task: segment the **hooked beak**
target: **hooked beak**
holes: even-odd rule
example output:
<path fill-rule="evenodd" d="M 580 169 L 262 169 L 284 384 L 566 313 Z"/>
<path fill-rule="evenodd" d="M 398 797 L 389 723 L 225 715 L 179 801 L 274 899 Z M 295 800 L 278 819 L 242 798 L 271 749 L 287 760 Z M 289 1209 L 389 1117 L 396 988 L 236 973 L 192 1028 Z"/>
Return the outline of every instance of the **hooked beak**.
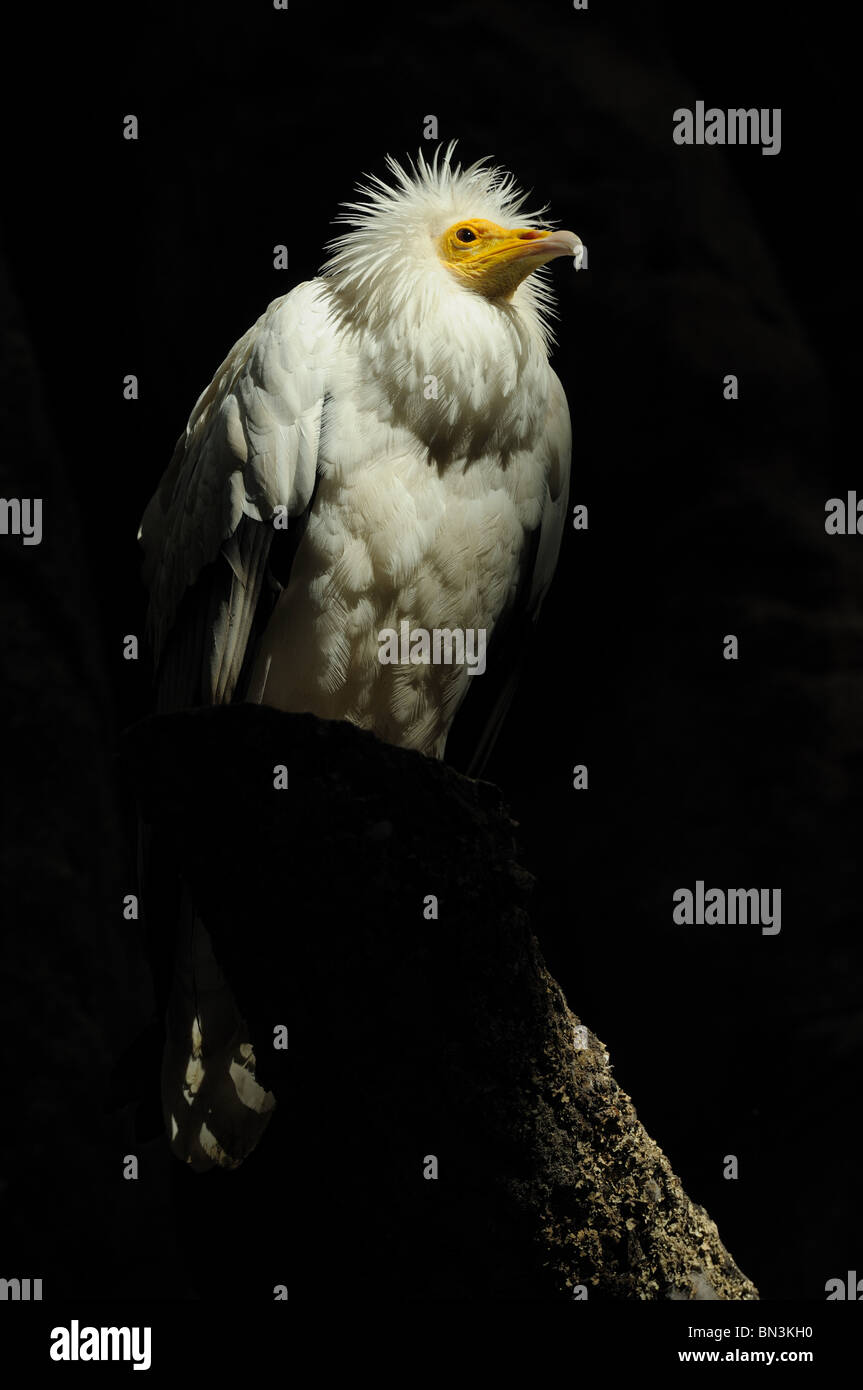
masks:
<path fill-rule="evenodd" d="M 535 258 L 538 265 L 561 256 L 569 255 L 574 257 L 578 268 L 583 256 L 583 245 L 580 238 L 574 233 L 568 230 L 546 231 L 525 230 L 512 233 L 519 241 L 511 253 L 512 259 Z"/>

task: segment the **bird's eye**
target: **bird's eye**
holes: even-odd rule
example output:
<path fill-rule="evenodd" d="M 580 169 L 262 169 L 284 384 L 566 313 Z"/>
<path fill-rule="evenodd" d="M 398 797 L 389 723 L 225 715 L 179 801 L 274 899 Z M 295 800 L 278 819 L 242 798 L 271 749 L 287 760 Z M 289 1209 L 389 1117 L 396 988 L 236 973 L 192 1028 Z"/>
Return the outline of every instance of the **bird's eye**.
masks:
<path fill-rule="evenodd" d="M 461 227 L 456 233 L 457 239 L 465 243 L 471 242 L 477 239 L 475 234 L 469 227 Z"/>

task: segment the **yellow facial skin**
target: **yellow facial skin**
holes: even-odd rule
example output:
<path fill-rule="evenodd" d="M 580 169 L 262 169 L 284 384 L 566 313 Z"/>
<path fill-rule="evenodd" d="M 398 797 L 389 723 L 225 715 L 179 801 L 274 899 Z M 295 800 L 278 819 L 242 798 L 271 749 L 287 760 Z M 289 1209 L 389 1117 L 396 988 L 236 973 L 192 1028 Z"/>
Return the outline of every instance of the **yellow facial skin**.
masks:
<path fill-rule="evenodd" d="M 574 255 L 581 242 L 572 232 L 517 228 L 508 230 L 488 220 L 472 218 L 454 224 L 439 238 L 437 246 L 439 256 L 448 269 L 468 288 L 489 298 L 509 299 L 523 279 L 537 267 L 561 255 Z"/>

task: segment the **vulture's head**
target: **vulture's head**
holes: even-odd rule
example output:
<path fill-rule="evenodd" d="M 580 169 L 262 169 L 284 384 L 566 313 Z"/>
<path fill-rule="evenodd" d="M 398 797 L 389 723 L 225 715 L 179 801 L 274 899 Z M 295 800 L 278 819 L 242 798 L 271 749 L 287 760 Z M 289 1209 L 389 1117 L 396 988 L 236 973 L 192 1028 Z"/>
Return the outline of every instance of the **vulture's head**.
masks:
<path fill-rule="evenodd" d="M 422 153 L 407 169 L 390 156 L 387 161 L 391 183 L 374 177 L 357 190 L 363 201 L 347 203 L 338 219 L 351 228 L 330 244 L 331 255 L 322 271 L 345 323 L 402 352 L 417 351 L 428 365 L 443 352 L 469 366 L 472 351 L 478 358 L 477 365 L 491 364 L 506 345 L 531 340 L 547 353 L 550 339 L 548 319 L 555 312 L 551 290 L 541 268 L 557 257 L 568 257 L 579 268 L 583 251 L 580 239 L 571 231 L 553 230 L 544 217 L 545 208 L 531 214 L 522 210 L 525 199 L 509 173 L 482 160 L 465 169 L 453 163 L 454 143 L 427 162 Z"/>

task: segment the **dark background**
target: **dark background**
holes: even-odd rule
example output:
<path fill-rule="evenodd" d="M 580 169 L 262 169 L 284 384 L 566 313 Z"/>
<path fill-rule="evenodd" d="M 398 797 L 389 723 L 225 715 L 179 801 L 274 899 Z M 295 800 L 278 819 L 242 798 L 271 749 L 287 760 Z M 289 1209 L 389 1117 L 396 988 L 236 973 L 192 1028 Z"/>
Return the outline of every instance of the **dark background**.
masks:
<path fill-rule="evenodd" d="M 318 271 L 337 207 L 365 171 L 382 174 L 385 154 L 416 153 L 428 113 L 465 162 L 490 153 L 590 247 L 589 272 L 553 267 L 560 309 L 554 365 L 567 390 L 574 426 L 572 502 L 589 506 L 590 530 L 568 533 L 532 660 L 486 775 L 508 795 L 537 888 L 540 943 L 575 1012 L 607 1043 L 618 1078 L 694 1198 L 708 1206 L 732 1255 L 768 1298 L 824 1299 L 824 1282 L 861 1266 L 858 1139 L 861 1042 L 859 856 L 863 762 L 863 538 L 824 535 L 824 501 L 862 484 L 856 426 L 860 369 L 855 57 L 837 5 L 821 5 L 796 24 L 779 4 L 728 7 L 480 4 L 273 8 L 259 4 L 177 4 L 86 15 L 40 11 L 10 46 L 20 79 L 6 105 L 3 246 L 9 267 L 3 496 L 45 496 L 45 540 L 38 550 L 3 541 L 5 744 L 3 1032 L 7 1046 L 0 1188 L 5 1274 L 43 1274 L 54 1286 L 117 1295 L 194 1293 L 194 1276 L 177 1264 L 169 1210 L 170 1166 L 163 1143 L 136 1144 L 129 1113 L 103 1114 L 111 1059 L 145 1024 L 151 1004 L 141 942 L 117 905 L 132 888 L 128 828 L 113 761 L 117 732 L 149 710 L 149 669 L 122 660 L 122 636 L 144 629 L 136 527 L 195 400 L 230 347 L 271 300 Z M 671 892 L 701 878 L 710 886 L 781 887 L 783 931 L 673 926 Z M 674 145 L 671 113 L 700 99 L 715 107 L 782 107 L 782 153 Z M 143 1182 L 121 1181 L 121 1155 L 140 1152 Z M 289 245 L 290 272 L 272 270 L 272 247 Z M 590 790 L 572 791 L 573 764 L 588 764 Z M 740 661 L 722 660 L 724 634 L 739 636 Z M 740 401 L 723 401 L 722 378 L 738 374 Z M 138 375 L 140 401 L 122 400 L 123 376 Z M 140 140 L 122 140 L 122 117 L 139 116 Z M 739 1181 L 722 1180 L 724 1155 L 739 1156 Z"/>

